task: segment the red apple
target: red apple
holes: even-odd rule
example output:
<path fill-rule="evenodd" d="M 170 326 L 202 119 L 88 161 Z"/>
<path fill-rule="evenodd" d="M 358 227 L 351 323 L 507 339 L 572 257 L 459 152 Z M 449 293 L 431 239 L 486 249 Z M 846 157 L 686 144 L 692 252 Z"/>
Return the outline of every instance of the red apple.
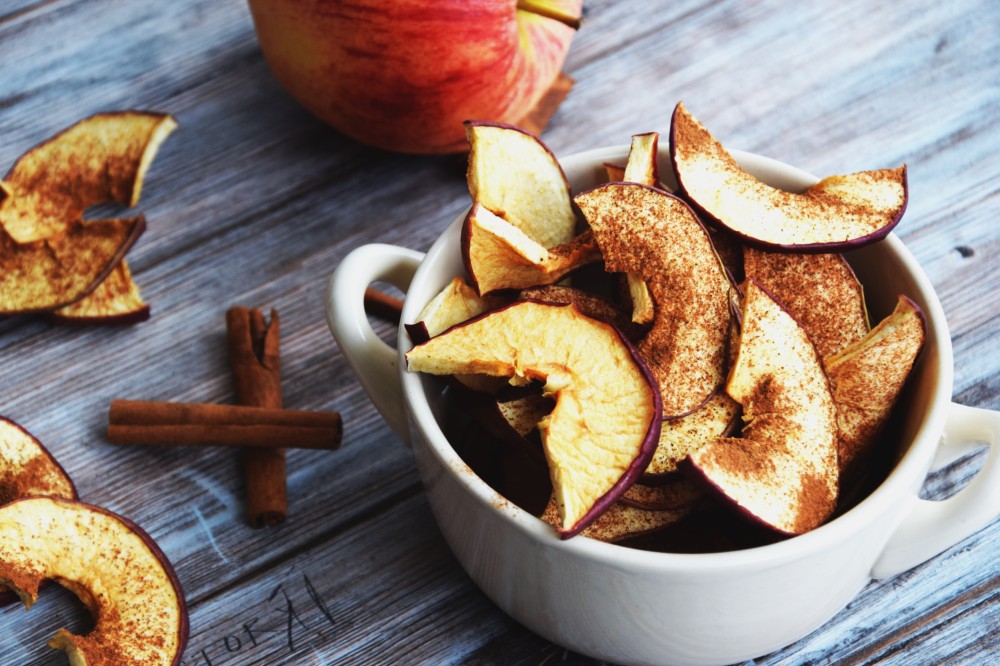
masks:
<path fill-rule="evenodd" d="M 582 0 L 400 0 L 393 2 L 362 0 L 349 4 L 325 0 L 248 0 L 261 48 L 275 78 L 306 109 L 352 138 L 388 150 L 415 153 L 447 153 L 467 150 L 463 121 L 476 118 L 517 124 L 534 108 L 559 75 L 582 11 Z"/>

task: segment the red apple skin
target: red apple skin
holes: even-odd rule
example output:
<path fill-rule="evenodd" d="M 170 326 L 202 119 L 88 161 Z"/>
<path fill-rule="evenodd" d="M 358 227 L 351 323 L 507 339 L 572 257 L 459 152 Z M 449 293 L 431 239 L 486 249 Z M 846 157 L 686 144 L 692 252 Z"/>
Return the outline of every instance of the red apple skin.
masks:
<path fill-rule="evenodd" d="M 274 77 L 296 100 L 317 117 L 358 141 L 388 150 L 411 153 L 453 153 L 467 150 L 463 121 L 476 118 L 517 124 L 547 91 L 560 72 L 575 31 L 556 20 L 517 10 L 517 0 L 414 0 L 339 2 L 332 0 L 248 0 L 260 45 Z M 579 16 L 582 0 L 566 0 L 567 9 Z"/>

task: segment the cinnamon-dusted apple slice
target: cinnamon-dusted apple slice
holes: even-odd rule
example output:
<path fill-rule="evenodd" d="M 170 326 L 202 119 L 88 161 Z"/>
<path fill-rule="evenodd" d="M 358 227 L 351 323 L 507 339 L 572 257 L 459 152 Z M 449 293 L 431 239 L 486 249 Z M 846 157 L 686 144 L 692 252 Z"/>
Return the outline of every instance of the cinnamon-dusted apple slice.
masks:
<path fill-rule="evenodd" d="M 180 585 L 167 559 L 151 538 L 134 523 L 105 509 L 75 501 L 49 497 L 33 497 L 12 502 L 0 508 L 0 581 L 12 586 L 28 609 L 37 600 L 39 585 L 46 580 L 55 580 L 75 593 L 95 617 L 96 625 L 87 635 L 77 636 L 61 628 L 49 642 L 50 647 L 66 651 L 71 663 L 92 665 L 139 664 L 171 666 L 179 664 L 189 633 L 186 606 Z"/>
<path fill-rule="evenodd" d="M 473 205 L 465 220 L 462 232 L 463 262 L 479 296 L 486 296 L 495 292 L 555 283 L 576 269 L 601 260 L 601 254 L 590 232 L 585 232 L 566 243 L 548 249 L 508 222 L 478 203 Z"/>
<path fill-rule="evenodd" d="M 569 185 L 561 166 L 549 148 L 538 138 L 514 126 L 488 122 L 467 122 L 466 128 L 470 149 L 467 176 L 468 185 L 472 200 L 505 220 L 533 241 L 546 249 L 569 242 L 575 236 L 576 222 Z"/>
<path fill-rule="evenodd" d="M 578 288 L 559 285 L 547 285 L 521 290 L 519 298 L 527 300 L 534 300 L 556 304 L 572 304 L 586 316 L 614 325 L 624 333 L 630 340 L 634 340 L 641 329 L 633 324 L 628 313 L 609 300 Z"/>
<path fill-rule="evenodd" d="M 631 505 L 620 501 L 614 503 L 581 532 L 581 535 L 597 540 L 612 543 L 658 531 L 676 523 L 690 515 L 694 503 L 669 509 L 648 509 Z M 553 496 L 540 517 L 545 522 L 558 528 L 559 524 L 559 515 L 557 502 Z"/>
<path fill-rule="evenodd" d="M 716 138 L 679 103 L 673 114 L 670 139 L 672 160 L 680 189 L 708 218 L 729 229 L 750 243 L 760 246 L 808 251 L 835 251 L 867 244 L 885 237 L 900 220 L 907 205 L 907 187 L 906 166 L 828 177 L 799 193 L 778 190 L 764 183 L 743 169 Z"/>
<path fill-rule="evenodd" d="M 619 498 L 619 503 L 650 511 L 671 510 L 692 506 L 705 497 L 705 491 L 701 484 L 681 476 L 675 476 L 668 482 L 654 486 L 645 485 L 641 483 L 634 484 Z"/>
<path fill-rule="evenodd" d="M 790 314 L 799 321 L 813 342 L 822 359 L 834 354 L 865 336 L 870 329 L 862 286 L 850 266 L 840 253 L 803 254 L 764 251 L 747 247 L 744 254 L 745 273 L 776 298 Z"/>
<path fill-rule="evenodd" d="M 77 492 L 72 480 L 58 462 L 36 437 L 16 423 L 4 417 L 0 417 L 0 505 L 25 497 L 36 495 L 54 496 L 69 499 L 76 499 Z"/>
<path fill-rule="evenodd" d="M 658 189 L 631 183 L 609 183 L 578 195 L 576 201 L 590 225 L 602 253 L 607 271 L 634 273 L 648 285 L 656 306 L 654 320 L 648 332 L 636 345 L 660 386 L 664 419 L 688 414 L 703 404 L 723 382 L 730 317 L 729 294 L 731 285 L 705 229 L 687 204 L 676 197 Z"/>
<path fill-rule="evenodd" d="M 675 475 L 679 463 L 689 455 L 717 438 L 730 436 L 737 432 L 740 424 L 741 405 L 720 388 L 704 404 L 689 414 L 671 419 L 664 419 L 657 448 L 641 479 L 644 484 L 659 484 Z"/>
<path fill-rule="evenodd" d="M 83 324 L 94 323 L 124 325 L 141 322 L 149 318 L 150 310 L 149 305 L 143 301 L 138 285 L 133 281 L 128 263 L 123 259 L 101 283 L 89 294 L 73 304 L 57 309 L 51 313 L 52 318 L 62 322 Z"/>
<path fill-rule="evenodd" d="M 922 312 L 915 302 L 901 295 L 893 312 L 876 326 L 863 338 L 825 359 L 824 363 L 831 385 L 837 412 L 839 460 L 842 475 L 850 475 L 857 468 L 864 466 L 907 378 L 926 337 L 926 326 Z"/>
<path fill-rule="evenodd" d="M 0 227 L 0 314 L 12 314 L 50 310 L 75 302 L 93 290 L 116 266 L 144 229 L 145 224 L 143 216 L 138 217 L 78 222 L 70 226 L 67 231 L 49 238 L 22 243 L 16 241 Z"/>
<path fill-rule="evenodd" d="M 726 385 L 727 392 L 742 404 L 745 424 L 740 438 L 719 438 L 688 456 L 691 468 L 750 516 L 784 534 L 800 534 L 818 526 L 832 514 L 838 497 L 838 475 L 836 411 L 822 362 L 802 326 L 751 278 L 745 283 L 741 335 L 737 358 Z"/>
<path fill-rule="evenodd" d="M 649 462 L 658 438 L 661 414 L 659 392 L 651 375 L 631 344 L 612 326 L 583 316 L 575 307 L 522 301 L 459 325 L 406 353 L 409 371 L 446 375 L 469 372 L 544 381 L 543 392 L 555 397 L 555 408 L 538 425 L 559 510 L 559 533 L 564 539 L 578 533 L 606 509 L 632 484 Z"/>

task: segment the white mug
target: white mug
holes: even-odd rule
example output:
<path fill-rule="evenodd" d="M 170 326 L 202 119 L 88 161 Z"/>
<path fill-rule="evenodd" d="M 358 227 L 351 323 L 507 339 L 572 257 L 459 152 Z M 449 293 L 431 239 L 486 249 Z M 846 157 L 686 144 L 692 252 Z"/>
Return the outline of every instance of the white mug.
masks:
<path fill-rule="evenodd" d="M 988 524 L 1000 513 L 1000 413 L 952 404 L 953 361 L 950 336 L 940 303 L 923 270 L 896 235 L 847 255 L 866 289 L 866 299 L 874 322 L 889 314 L 900 292 L 917 301 L 927 317 L 927 342 L 913 370 L 903 409 L 901 442 L 910 442 L 887 479 L 853 508 L 811 532 L 769 545 L 738 551 L 704 554 L 675 554 L 643 551 L 581 537 L 561 540 L 550 526 L 505 500 L 471 471 L 448 442 L 439 423 L 444 410 L 441 383 L 435 378 L 406 372 L 404 354 L 413 344 L 401 324 L 396 350 L 383 343 L 370 328 L 363 305 L 363 290 L 376 280 L 390 282 L 406 292 L 401 322 L 413 323 L 425 304 L 463 270 L 459 240 L 463 213 L 424 254 L 391 245 L 366 245 L 351 252 L 333 273 L 328 284 L 327 319 L 335 340 L 376 407 L 403 441 L 411 442 L 433 514 L 450 548 L 473 580 L 503 611 L 544 638 L 585 655 L 622 664 L 714 665 L 737 662 L 763 655 L 799 640 L 840 611 L 873 578 L 889 577 L 920 564 Z M 984 441 L 991 449 L 979 474 L 959 493 L 943 501 L 921 500 L 917 494 L 929 470 L 945 465 Z M 603 163 L 625 161 L 627 145 L 582 153 L 560 160 L 574 193 L 596 185 L 603 180 Z M 733 151 L 743 167 L 772 186 L 798 191 L 817 181 L 815 177 L 771 159 Z M 668 155 L 661 151 L 661 174 L 670 175 Z"/>

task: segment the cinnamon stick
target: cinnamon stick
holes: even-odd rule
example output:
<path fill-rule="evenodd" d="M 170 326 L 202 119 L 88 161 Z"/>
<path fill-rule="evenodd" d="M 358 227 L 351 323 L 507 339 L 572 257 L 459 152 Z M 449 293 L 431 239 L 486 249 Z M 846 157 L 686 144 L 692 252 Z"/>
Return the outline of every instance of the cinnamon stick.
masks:
<path fill-rule="evenodd" d="M 115 444 L 141 445 L 222 446 L 272 447 L 279 441 L 287 448 L 322 449 L 332 450 L 339 447 L 342 436 L 342 421 L 339 413 L 290 410 L 250 406 L 122 400 L 113 400 L 109 411 L 108 442 Z"/>
<path fill-rule="evenodd" d="M 235 306 L 226 312 L 227 336 L 229 355 L 237 401 L 241 405 L 282 408 L 279 339 L 279 319 L 277 311 L 272 309 L 269 323 L 259 310 Z M 260 449 L 245 449 L 243 453 L 247 500 L 247 520 L 252 527 L 258 528 L 283 522 L 287 512 L 285 448 L 275 447 Z"/>
<path fill-rule="evenodd" d="M 398 324 L 402 311 L 403 301 L 397 298 L 371 288 L 366 288 L 364 295 L 364 302 L 365 310 L 370 313 L 385 320 Z"/>

